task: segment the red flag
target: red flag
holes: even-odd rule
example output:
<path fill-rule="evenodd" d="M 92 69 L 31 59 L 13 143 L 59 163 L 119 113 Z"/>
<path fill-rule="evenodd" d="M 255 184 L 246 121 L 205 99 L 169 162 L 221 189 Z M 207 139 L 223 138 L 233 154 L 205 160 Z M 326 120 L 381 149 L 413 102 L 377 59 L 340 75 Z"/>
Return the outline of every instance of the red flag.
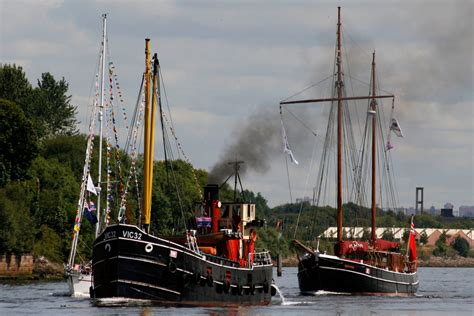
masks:
<path fill-rule="evenodd" d="M 415 234 L 415 230 L 413 222 L 413 216 L 411 220 L 411 225 L 409 238 L 408 242 L 409 256 L 409 260 L 412 262 L 417 260 L 416 245 Z"/>

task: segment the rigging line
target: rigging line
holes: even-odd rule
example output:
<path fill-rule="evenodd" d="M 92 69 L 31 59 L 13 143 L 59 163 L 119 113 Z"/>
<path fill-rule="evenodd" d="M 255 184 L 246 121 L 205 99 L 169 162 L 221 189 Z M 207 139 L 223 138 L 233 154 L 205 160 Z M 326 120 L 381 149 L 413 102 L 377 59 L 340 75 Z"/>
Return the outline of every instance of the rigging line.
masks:
<path fill-rule="evenodd" d="M 378 92 L 382 92 L 387 94 L 388 95 L 393 95 L 393 93 L 386 90 L 380 88 L 379 82 L 377 79 L 377 84 L 376 91 Z M 349 73 L 348 76 L 349 77 L 353 80 L 357 81 L 365 85 L 370 85 L 370 83 L 368 83 L 362 80 L 352 76 Z"/>
<path fill-rule="evenodd" d="M 315 136 L 317 136 L 317 133 L 314 131 L 308 126 L 299 118 L 293 113 L 285 106 L 280 106 L 282 107 L 291 115 L 299 122 L 308 130 Z"/>
<path fill-rule="evenodd" d="M 286 166 L 287 173 L 288 187 L 289 189 L 290 203 L 293 204 L 292 194 L 290 178 L 288 163 L 288 158 L 286 153 L 284 153 Z"/>
<path fill-rule="evenodd" d="M 161 84 L 163 92 L 165 99 L 166 106 L 169 114 L 170 120 L 169 118 L 170 122 L 169 123 L 173 131 L 175 129 L 174 124 L 174 122 L 171 115 L 171 111 L 169 105 L 169 103 L 166 90 L 165 83 L 162 73 L 161 69 L 161 65 L 159 75 L 161 79 Z M 180 152 L 178 146 L 178 144 L 176 144 L 178 156 L 179 159 L 180 157 Z"/>
<path fill-rule="evenodd" d="M 314 84 L 312 84 L 308 86 L 302 90 L 282 100 L 281 102 L 284 102 L 304 92 L 309 89 L 318 85 L 322 83 L 330 78 L 331 78 L 335 75 L 333 73 L 325 78 Z"/>
<path fill-rule="evenodd" d="M 367 51 L 361 47 L 361 46 L 357 44 L 357 42 L 353 39 L 352 38 L 348 32 L 347 35 L 347 36 L 349 40 L 353 43 L 353 45 L 359 49 L 364 53 L 370 58 L 371 56 L 371 52 Z M 346 34 L 344 26 L 341 26 L 343 30 L 343 37 Z"/>
<path fill-rule="evenodd" d="M 350 67 L 349 58 L 348 60 L 347 54 L 344 55 L 346 62 L 348 76 L 350 79 Z M 356 106 L 355 105 L 354 109 L 356 113 L 357 122 L 359 127 L 359 131 L 361 134 L 361 132 L 360 128 L 361 124 L 359 120 L 358 110 L 357 112 L 358 107 Z M 352 95 L 355 95 L 354 90 L 353 84 L 351 80 L 349 80 L 351 92 L 352 92 Z M 343 45 L 344 51 L 347 51 L 345 41 L 344 32 L 343 34 Z M 345 95 L 347 96 L 346 87 L 346 85 L 343 86 L 344 94 Z M 354 103 L 357 104 L 356 100 Z"/>
<path fill-rule="evenodd" d="M 126 206 L 126 199 L 131 179 L 132 181 L 132 173 L 135 177 L 135 183 L 137 188 L 138 206 L 139 211 L 141 212 L 140 201 L 140 197 L 137 179 L 136 164 L 138 159 L 138 155 L 139 149 L 137 146 L 137 140 L 140 138 L 139 133 L 143 133 L 143 129 L 139 129 L 141 122 L 143 118 L 144 102 L 144 75 L 143 75 L 133 115 L 130 123 L 130 127 L 126 141 L 126 144 L 124 149 L 125 153 L 130 155 L 131 159 L 130 166 L 124 187 L 124 190 L 121 196 L 120 208 L 119 209 L 118 218 L 119 222 L 122 222 Z"/>
<path fill-rule="evenodd" d="M 304 188 L 303 193 L 303 198 L 300 205 L 300 208 L 298 216 L 294 234 L 293 238 L 296 239 L 296 233 L 298 229 L 299 222 L 303 207 L 304 203 L 304 196 L 306 196 L 310 175 L 312 171 L 314 159 L 315 152 L 317 141 L 315 140 L 313 147 L 312 154 L 309 171 L 307 174 Z"/>
<path fill-rule="evenodd" d="M 171 149 L 171 145 L 169 141 L 169 138 L 167 128 L 163 129 L 163 133 L 165 141 L 166 142 L 165 147 L 171 159 L 169 161 L 171 172 L 172 175 L 178 201 L 183 222 L 184 227 L 187 231 L 187 227 L 184 213 L 183 204 L 180 193 L 174 168 L 173 164 L 174 158 L 173 152 Z"/>

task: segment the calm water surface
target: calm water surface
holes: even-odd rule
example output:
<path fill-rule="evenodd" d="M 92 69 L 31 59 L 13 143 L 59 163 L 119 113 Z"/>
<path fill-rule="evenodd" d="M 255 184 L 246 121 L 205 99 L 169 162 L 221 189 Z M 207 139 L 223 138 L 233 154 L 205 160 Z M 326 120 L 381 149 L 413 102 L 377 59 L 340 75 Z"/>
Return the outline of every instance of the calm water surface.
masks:
<path fill-rule="evenodd" d="M 22 315 L 26 314 L 45 315 L 197 315 L 323 315 L 474 315 L 474 268 L 419 268 L 420 287 L 416 297 L 401 298 L 397 297 L 368 297 L 324 294 L 312 296 L 300 296 L 296 276 L 297 268 L 284 268 L 282 277 L 275 277 L 276 282 L 285 299 L 275 296 L 270 306 L 262 307 L 222 308 L 170 308 L 154 306 L 148 307 L 127 306 L 117 307 L 94 307 L 88 299 L 76 299 L 64 296 L 67 286 L 65 282 L 40 282 L 20 284 L 0 284 L 0 315 Z"/>

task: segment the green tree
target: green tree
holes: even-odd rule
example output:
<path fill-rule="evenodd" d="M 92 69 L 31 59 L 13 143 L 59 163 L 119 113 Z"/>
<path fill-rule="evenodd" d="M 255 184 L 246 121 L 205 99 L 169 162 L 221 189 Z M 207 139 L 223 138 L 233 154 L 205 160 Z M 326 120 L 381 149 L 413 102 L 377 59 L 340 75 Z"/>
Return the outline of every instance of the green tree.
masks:
<path fill-rule="evenodd" d="M 26 106 L 30 115 L 34 117 L 38 128 L 40 132 L 40 137 L 49 136 L 59 134 L 73 135 L 77 133 L 76 126 L 77 122 L 75 118 L 76 111 L 76 107 L 70 104 L 71 96 L 67 94 L 69 86 L 64 78 L 58 81 L 49 73 L 43 73 L 40 80 L 38 80 L 38 87 L 34 89 L 28 97 Z"/>
<path fill-rule="evenodd" d="M 0 253 L 14 253 L 18 255 L 31 252 L 33 247 L 35 230 L 29 211 L 29 202 L 32 198 L 28 188 L 24 183 L 18 182 L 13 182 L 0 189 Z"/>
<path fill-rule="evenodd" d="M 424 245 L 428 242 L 428 237 L 425 231 L 423 231 L 420 235 L 420 243 Z"/>
<path fill-rule="evenodd" d="M 8 100 L 21 105 L 25 102 L 27 98 L 32 92 L 32 88 L 21 66 L 17 66 L 14 64 L 0 64 L 0 98 Z"/>
<path fill-rule="evenodd" d="M 382 239 L 392 241 L 394 240 L 394 235 L 391 229 L 387 229 L 383 232 L 382 237 Z"/>
<path fill-rule="evenodd" d="M 71 229 L 73 226 L 77 201 L 79 192 L 79 183 L 75 178 L 70 168 L 66 165 L 64 165 L 55 159 L 46 159 L 42 157 L 38 157 L 33 163 L 29 172 L 31 178 L 36 179 L 38 184 L 37 192 L 38 196 L 37 207 L 32 209 L 37 226 L 46 225 L 57 233 L 62 234 Z"/>
<path fill-rule="evenodd" d="M 459 254 L 460 255 L 464 257 L 467 257 L 469 250 L 470 249 L 468 241 L 467 241 L 463 238 L 461 236 L 457 236 L 454 241 L 452 245 L 452 246 Z"/>
<path fill-rule="evenodd" d="M 4 185 L 11 180 L 20 180 L 24 178 L 31 163 L 38 153 L 38 144 L 36 134 L 32 124 L 25 116 L 19 106 L 12 102 L 0 98 L 0 186 Z"/>
<path fill-rule="evenodd" d="M 257 235 L 256 248 L 269 250 L 272 257 L 275 259 L 279 253 L 284 257 L 288 256 L 290 252 L 289 250 L 288 241 L 279 233 L 273 228 L 260 228 L 257 230 L 258 234 Z"/>
<path fill-rule="evenodd" d="M 168 161 L 167 166 L 164 161 L 155 162 L 152 193 L 152 213 L 151 220 L 152 222 L 151 229 L 157 233 L 164 234 L 170 234 L 184 229 L 190 217 L 192 217 L 195 206 L 202 201 L 202 189 L 207 179 L 207 175 L 206 171 L 194 169 L 192 165 L 182 160 Z M 194 176 L 195 174 L 198 182 L 197 184 Z"/>
<path fill-rule="evenodd" d="M 448 236 L 447 235 L 445 230 L 440 236 L 436 242 L 435 244 L 435 248 L 433 251 L 433 255 L 440 257 L 441 256 L 446 256 L 448 249 L 448 248 L 446 244 L 446 240 Z"/>

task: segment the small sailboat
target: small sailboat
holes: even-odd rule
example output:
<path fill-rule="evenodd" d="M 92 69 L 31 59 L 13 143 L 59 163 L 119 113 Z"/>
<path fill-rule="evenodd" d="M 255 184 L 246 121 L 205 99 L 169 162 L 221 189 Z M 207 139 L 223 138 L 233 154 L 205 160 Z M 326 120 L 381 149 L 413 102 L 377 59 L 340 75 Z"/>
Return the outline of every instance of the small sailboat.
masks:
<path fill-rule="evenodd" d="M 110 139 L 111 133 L 115 133 L 115 140 L 118 141 L 117 132 L 113 110 L 114 88 L 121 97 L 116 80 L 113 63 L 107 61 L 107 15 L 103 13 L 102 18 L 103 27 L 99 68 L 96 75 L 96 89 L 89 123 L 84 164 L 80 190 L 75 219 L 72 242 L 67 264 L 65 264 L 65 273 L 69 289 L 69 295 L 76 297 L 90 297 L 90 288 L 92 284 L 92 262 L 86 258 L 78 257 L 78 249 L 84 217 L 88 220 L 93 227 L 96 238 L 107 223 L 110 211 L 110 203 L 113 198 L 111 180 L 110 164 L 113 150 Z M 104 128 L 104 123 L 108 126 L 105 130 L 107 149 L 107 174 L 106 202 L 105 212 L 101 212 L 102 185 Z M 97 187 L 93 182 L 91 173 L 93 148 L 97 121 L 99 125 L 98 150 Z M 105 82 L 108 73 L 109 89 L 109 101 L 105 100 L 106 87 Z"/>
<path fill-rule="evenodd" d="M 376 136 L 382 125 L 379 121 L 381 117 L 378 103 L 380 99 L 394 99 L 394 95 L 377 95 L 375 65 L 375 52 L 372 56 L 371 79 L 370 92 L 368 96 L 348 96 L 344 82 L 344 73 L 342 69 L 341 18 L 339 6 L 338 11 L 337 36 L 333 96 L 329 98 L 286 101 L 280 103 L 280 105 L 322 102 L 331 102 L 331 110 L 321 168 L 319 175 L 317 193 L 325 190 L 320 186 L 327 181 L 322 180 L 327 173 L 328 162 L 324 167 L 324 159 L 328 154 L 330 145 L 336 144 L 335 159 L 336 173 L 337 239 L 334 246 L 334 255 L 330 255 L 307 246 L 299 240 L 294 240 L 298 255 L 298 279 L 300 291 L 305 294 L 320 291 L 343 293 L 377 295 L 410 295 L 417 291 L 419 283 L 416 264 L 416 245 L 414 241 L 414 232 L 411 232 L 406 254 L 400 253 L 400 243 L 376 238 L 376 220 L 378 187 L 376 182 L 378 169 L 391 170 L 384 165 L 384 168 L 378 168 L 377 162 L 388 155 L 388 151 L 393 147 L 388 136 L 387 148 Z M 346 235 L 343 229 L 343 198 L 350 196 L 347 191 L 343 194 L 343 186 L 344 175 L 347 183 L 351 183 L 355 187 L 352 191 L 359 202 L 368 200 L 365 196 L 366 188 L 370 186 L 371 234 L 369 240 L 345 240 Z M 349 156 L 348 152 L 353 153 L 354 140 L 350 124 L 350 108 L 346 104 L 352 100 L 368 100 L 365 130 L 366 141 L 361 142 L 363 148 L 359 157 Z M 392 118 L 389 132 L 401 133 L 398 122 Z M 351 137 L 352 145 L 346 145 L 345 137 Z M 361 179 L 363 171 L 367 175 L 366 182 Z M 354 174 L 352 179 L 347 181 L 349 171 Z M 376 149 L 377 144 L 382 144 L 383 150 Z M 334 133 L 336 139 L 331 138 Z M 319 196 L 315 199 L 319 201 Z"/>
<path fill-rule="evenodd" d="M 150 233 L 154 140 L 154 122 L 157 101 L 161 112 L 160 75 L 160 67 L 156 53 L 150 60 L 150 41 L 146 38 L 144 79 L 145 85 L 144 152 L 143 221 L 138 225 L 132 225 L 122 222 L 107 226 L 94 241 L 92 265 L 93 273 L 93 285 L 91 296 L 99 306 L 122 300 L 126 302 L 150 302 L 156 304 L 187 306 L 220 306 L 265 305 L 270 303 L 272 291 L 272 262 L 268 251 L 259 251 L 255 249 L 256 232 L 254 228 L 258 223 L 255 212 L 255 205 L 247 202 L 222 203 L 219 198 L 219 185 L 208 184 L 204 189 L 203 201 L 196 211 L 192 220 L 192 225 L 188 225 L 182 235 L 166 236 L 158 236 Z M 152 81 L 153 85 L 150 103 L 150 85 Z"/>

